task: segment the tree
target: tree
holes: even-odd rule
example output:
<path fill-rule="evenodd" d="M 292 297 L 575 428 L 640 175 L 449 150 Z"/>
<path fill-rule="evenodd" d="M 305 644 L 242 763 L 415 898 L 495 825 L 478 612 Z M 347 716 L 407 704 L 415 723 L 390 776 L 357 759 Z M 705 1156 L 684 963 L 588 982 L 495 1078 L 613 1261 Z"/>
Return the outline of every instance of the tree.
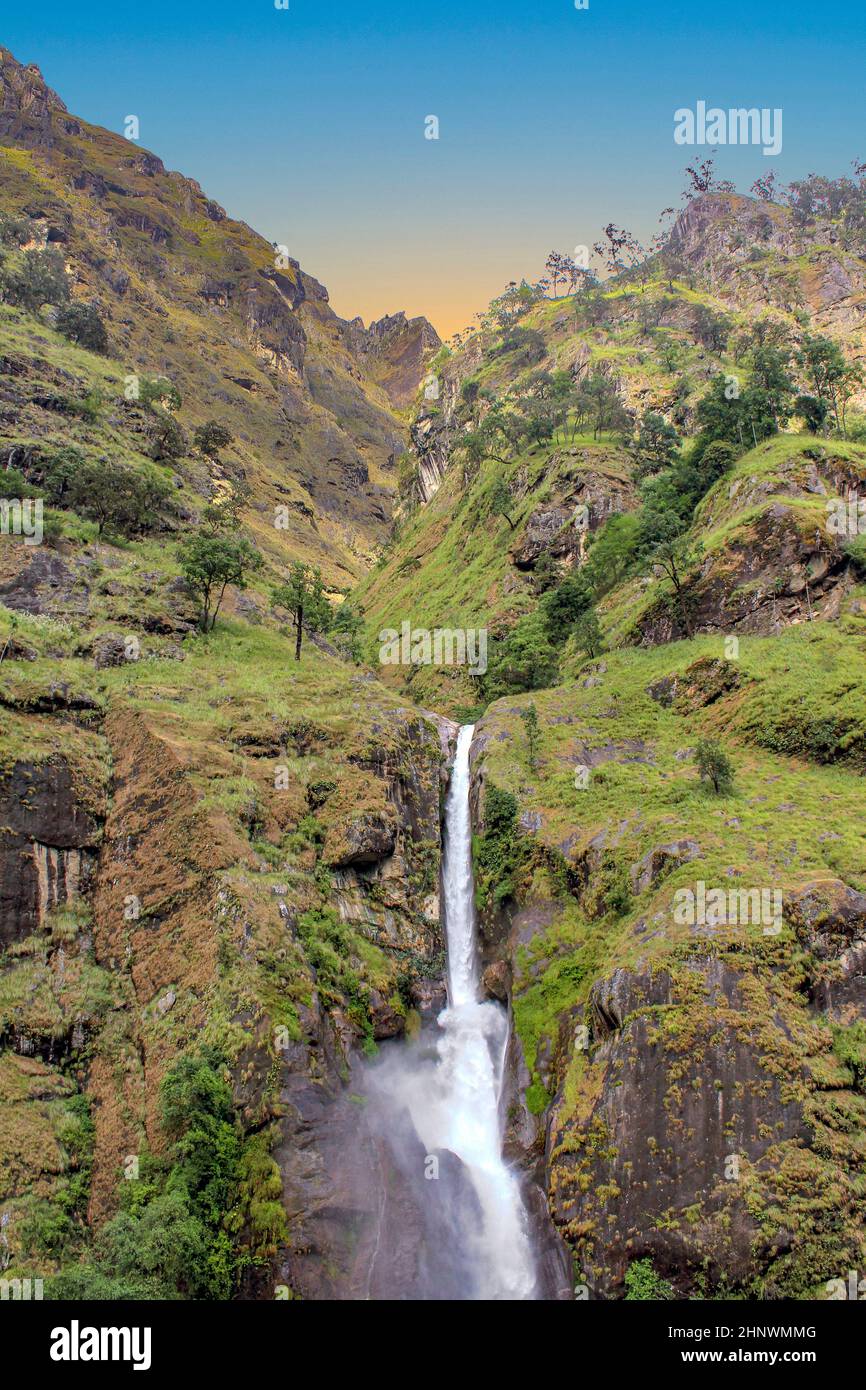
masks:
<path fill-rule="evenodd" d="M 638 436 L 631 449 L 632 455 L 635 461 L 638 478 L 657 472 L 671 464 L 677 452 L 680 441 L 676 429 L 657 412 L 647 411 L 641 418 Z"/>
<path fill-rule="evenodd" d="M 690 202 L 692 198 L 711 192 L 734 192 L 734 185 L 728 181 L 721 181 L 716 178 L 714 158 L 708 157 L 699 164 L 692 166 L 687 166 L 685 172 L 689 181 L 683 195 L 683 199 Z"/>
<path fill-rule="evenodd" d="M 720 354 L 724 352 L 726 347 L 732 321 L 726 315 L 718 313 L 704 304 L 698 303 L 693 309 L 692 330 L 698 342 L 713 353 Z"/>
<path fill-rule="evenodd" d="M 790 347 L 766 342 L 756 346 L 751 355 L 751 378 L 747 395 L 754 415 L 772 420 L 772 434 L 787 423 L 792 409 L 795 386 L 788 373 L 791 356 Z"/>
<path fill-rule="evenodd" d="M 856 386 L 863 381 L 863 372 L 860 367 L 847 361 L 840 346 L 828 337 L 805 334 L 797 357 L 798 364 L 804 371 L 815 398 L 820 404 L 813 407 L 807 401 L 804 413 L 806 420 L 824 420 L 832 413 L 837 431 L 845 433 L 847 404 Z"/>
<path fill-rule="evenodd" d="M 541 613 L 537 610 L 520 619 L 505 637 L 494 641 L 491 645 L 488 671 L 483 679 L 484 693 L 488 699 L 496 699 L 503 695 L 541 689 L 551 685 L 557 677 L 558 667 L 556 653 L 547 636 Z"/>
<path fill-rule="evenodd" d="M 203 454 L 212 459 L 217 458 L 220 450 L 232 443 L 233 437 L 229 430 L 215 420 L 209 420 L 203 425 L 198 427 L 194 430 L 193 439 L 194 444 Z"/>
<path fill-rule="evenodd" d="M 545 263 L 545 268 L 549 274 L 550 286 L 553 292 L 553 297 L 557 298 L 556 289 L 561 280 L 573 290 L 577 281 L 579 272 L 573 258 L 566 254 L 555 251 L 551 251 Z"/>
<path fill-rule="evenodd" d="M 701 780 L 709 782 L 712 786 L 715 794 L 728 794 L 733 790 L 734 772 L 732 763 L 720 745 L 715 741 L 704 738 L 698 741 L 695 750 L 695 761 Z"/>
<path fill-rule="evenodd" d="M 356 662 L 360 661 L 362 653 L 361 639 L 364 628 L 363 609 L 354 606 L 350 599 L 345 599 L 334 611 L 330 627 L 330 632 L 337 644 Z"/>
<path fill-rule="evenodd" d="M 588 583 L 582 573 L 572 572 L 558 586 L 544 595 L 540 605 L 544 618 L 546 634 L 554 646 L 563 643 L 576 623 L 592 604 L 592 592 Z"/>
<path fill-rule="evenodd" d="M 531 307 L 544 296 L 540 286 L 530 286 L 524 278 L 520 283 L 510 282 L 502 294 L 492 300 L 484 317 L 486 321 L 504 329 L 527 312 Z"/>
<path fill-rule="evenodd" d="M 31 228 L 28 218 L 16 218 L 11 214 L 0 213 L 0 245 L 6 245 L 17 248 L 26 244 L 31 235 Z"/>
<path fill-rule="evenodd" d="M 651 510 L 645 513 L 642 523 L 642 549 L 650 564 L 660 569 L 673 585 L 675 599 L 688 637 L 693 636 L 691 619 L 685 586 L 685 579 L 703 552 L 703 545 L 692 541 L 682 530 L 682 524 L 679 518 L 671 513 Z"/>
<path fill-rule="evenodd" d="M 636 265 L 643 255 L 643 249 L 635 237 L 624 228 L 620 228 L 610 222 L 603 230 L 603 239 L 593 244 L 593 251 L 604 263 L 611 277 L 617 275 L 628 267 Z"/>
<path fill-rule="evenodd" d="M 764 202 L 780 202 L 782 194 L 782 188 L 778 186 L 775 171 L 771 171 L 768 175 L 756 179 L 749 191 Z"/>
<path fill-rule="evenodd" d="M 137 469 L 105 459 L 88 459 L 81 457 L 77 463 L 71 457 L 58 466 L 64 477 L 57 476 L 53 484 L 60 487 L 65 504 L 82 516 L 97 522 L 99 537 L 106 531 L 129 537 L 151 530 L 159 516 L 169 509 L 169 500 L 174 492 L 171 483 L 152 467 Z"/>
<path fill-rule="evenodd" d="M 538 748 L 540 737 L 540 729 L 536 705 L 532 702 L 528 707 L 520 711 L 520 716 L 523 722 L 527 741 L 528 755 L 528 763 L 531 771 L 536 773 L 538 764 L 537 760 Z"/>
<path fill-rule="evenodd" d="M 593 534 L 586 561 L 581 571 L 596 598 L 601 597 L 628 576 L 636 564 L 641 536 L 641 519 L 637 512 L 625 512 L 611 515 L 601 529 Z"/>
<path fill-rule="evenodd" d="M 58 306 L 69 300 L 69 285 L 63 257 L 59 252 L 50 249 L 40 250 L 31 249 L 25 252 L 19 266 L 5 275 L 4 292 L 7 302 L 36 315 L 45 304 Z"/>
<path fill-rule="evenodd" d="M 592 426 L 595 439 L 604 431 L 622 432 L 631 427 L 631 418 L 621 398 L 617 381 L 596 368 L 589 376 L 581 380 L 575 395 L 575 432 L 580 421 L 587 419 Z"/>
<path fill-rule="evenodd" d="M 481 463 L 489 459 L 502 463 L 508 462 L 507 456 L 510 451 L 509 426 L 500 407 L 494 405 L 476 429 L 467 431 L 460 441 L 458 447 L 463 451 L 467 464 L 471 466 L 473 474 Z"/>
<path fill-rule="evenodd" d="M 202 509 L 201 526 L 204 533 L 210 535 L 231 534 L 237 531 L 240 525 L 242 510 L 249 500 L 250 488 L 246 482 L 233 482 L 227 490 L 221 492 Z"/>
<path fill-rule="evenodd" d="M 504 331 L 497 350 L 498 354 L 515 353 L 512 363 L 512 368 L 526 367 L 531 366 L 543 360 L 547 354 L 547 345 L 543 335 L 538 329 L 524 327 L 518 324 L 510 327 Z"/>
<path fill-rule="evenodd" d="M 138 400 L 146 407 L 160 406 L 169 411 L 175 411 L 181 409 L 182 401 L 180 393 L 176 386 L 164 375 L 156 378 L 142 377 L 138 385 Z"/>
<path fill-rule="evenodd" d="M 272 606 L 284 608 L 292 614 L 296 630 L 295 660 L 300 661 L 304 623 L 312 631 L 320 631 L 328 625 L 331 614 L 330 604 L 324 594 L 320 569 L 301 562 L 295 562 L 291 568 L 288 582 L 274 589 L 272 593 Z"/>
<path fill-rule="evenodd" d="M 701 450 L 693 452 L 692 462 L 697 481 L 699 492 L 696 502 L 731 468 L 736 460 L 737 452 L 731 443 L 720 440 L 714 440 Z"/>
<path fill-rule="evenodd" d="M 577 648 L 589 659 L 593 659 L 601 654 L 604 649 L 603 633 L 594 607 L 590 607 L 580 618 L 577 622 L 574 629 L 574 638 Z"/>
<path fill-rule="evenodd" d="M 148 427 L 149 451 L 152 458 L 158 462 L 173 462 L 185 455 L 187 448 L 187 441 L 185 433 L 177 421 L 169 414 L 160 412 Z"/>
<path fill-rule="evenodd" d="M 55 326 L 64 336 L 85 349 L 101 354 L 106 354 L 108 350 L 108 337 L 104 323 L 95 305 L 82 303 L 71 303 L 60 308 L 55 316 Z"/>
<path fill-rule="evenodd" d="M 181 551 L 181 569 L 189 587 L 198 600 L 200 607 L 199 625 L 203 633 L 213 629 L 229 582 L 240 589 L 245 588 L 248 578 L 262 567 L 262 557 L 249 541 L 217 535 L 197 534 L 188 541 Z"/>
<path fill-rule="evenodd" d="M 493 516 L 503 516 L 512 531 L 515 529 L 515 524 L 511 518 L 510 513 L 513 506 L 513 499 L 505 477 L 501 474 L 495 479 L 490 495 L 490 511 Z"/>

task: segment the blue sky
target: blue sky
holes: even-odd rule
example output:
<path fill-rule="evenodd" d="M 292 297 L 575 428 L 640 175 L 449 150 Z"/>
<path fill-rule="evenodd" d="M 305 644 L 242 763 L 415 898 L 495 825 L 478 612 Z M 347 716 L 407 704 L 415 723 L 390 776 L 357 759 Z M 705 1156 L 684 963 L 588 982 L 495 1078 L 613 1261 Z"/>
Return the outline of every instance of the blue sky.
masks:
<path fill-rule="evenodd" d="M 140 116 L 141 144 L 201 183 L 210 196 L 290 252 L 328 287 L 336 311 L 369 319 L 400 308 L 427 315 L 445 333 L 462 326 L 510 279 L 540 274 L 547 251 L 592 242 L 609 219 L 628 226 L 644 241 L 654 233 L 660 208 L 678 203 L 692 153 L 673 144 L 673 111 L 704 99 L 709 105 L 783 108 L 784 144 L 778 159 L 750 147 L 720 150 L 717 169 L 743 189 L 771 167 L 783 181 L 817 171 L 846 173 L 854 156 L 866 159 L 866 93 L 862 74 L 866 17 L 854 0 L 806 4 L 799 0 L 720 0 L 718 6 L 600 0 L 577 12 L 572 0 L 486 0 L 399 4 L 391 0 L 293 0 L 284 12 L 268 0 L 173 1 L 42 0 L 27 7 L 7 2 L 0 37 L 21 61 L 35 61 L 74 113 L 119 131 L 127 114 Z M 439 116 L 440 140 L 424 140 L 424 117 Z"/>

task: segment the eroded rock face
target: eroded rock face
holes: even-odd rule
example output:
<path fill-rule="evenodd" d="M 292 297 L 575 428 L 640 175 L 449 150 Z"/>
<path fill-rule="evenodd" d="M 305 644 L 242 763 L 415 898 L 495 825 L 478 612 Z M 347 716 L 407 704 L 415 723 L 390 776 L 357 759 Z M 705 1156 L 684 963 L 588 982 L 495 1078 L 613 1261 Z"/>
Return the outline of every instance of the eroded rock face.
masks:
<path fill-rule="evenodd" d="M 694 962 L 682 981 L 621 971 L 594 987 L 591 999 L 592 1044 L 577 1115 L 569 1117 L 561 1099 L 554 1104 L 548 1136 L 552 1213 L 557 1224 L 571 1235 L 593 1295 L 609 1298 L 620 1287 L 629 1262 L 650 1255 L 655 1268 L 682 1288 L 706 1260 L 735 1280 L 745 1278 L 753 1266 L 753 1244 L 761 1235 L 748 1209 L 739 1167 L 761 1167 L 784 1142 L 805 1143 L 810 1135 L 802 1109 L 783 1085 L 773 1065 L 754 1046 L 744 992 L 749 986 L 740 973 L 721 961 Z M 765 1020 L 766 1035 L 784 1046 L 784 1023 L 777 1013 Z M 688 1000 L 688 1047 L 678 1032 Z M 649 1212 L 667 1214 L 664 1222 L 647 1220 Z"/>
<path fill-rule="evenodd" d="M 5 947 L 26 938 L 41 927 L 49 912 L 87 893 L 91 882 L 101 830 L 100 822 L 80 805 L 67 762 L 59 758 L 40 763 L 21 761 L 0 776 L 0 941 Z"/>
<path fill-rule="evenodd" d="M 533 570 L 543 554 L 572 565 L 581 563 L 585 555 L 587 536 L 601 528 L 610 517 L 634 509 L 636 498 L 632 482 L 592 467 L 593 459 L 580 449 L 557 451 L 551 456 L 550 467 L 561 475 L 556 491 L 562 495 L 557 505 L 540 508 L 531 513 L 520 538 L 512 547 L 510 553 L 512 562 L 518 570 Z"/>

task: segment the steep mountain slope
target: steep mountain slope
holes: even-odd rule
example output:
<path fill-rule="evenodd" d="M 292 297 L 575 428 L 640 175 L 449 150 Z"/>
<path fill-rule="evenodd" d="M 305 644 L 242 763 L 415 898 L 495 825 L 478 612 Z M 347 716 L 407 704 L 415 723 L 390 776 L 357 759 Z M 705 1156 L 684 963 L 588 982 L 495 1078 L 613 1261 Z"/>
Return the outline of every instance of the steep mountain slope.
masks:
<path fill-rule="evenodd" d="M 439 340 L 425 320 L 404 328 L 387 320 L 366 332 L 339 319 L 328 306 L 326 290 L 282 249 L 270 245 L 245 225 L 232 220 L 190 179 L 166 170 L 158 157 L 125 139 L 70 115 L 35 67 L 19 65 L 8 51 L 0 48 L 0 155 L 5 213 L 26 218 L 31 245 L 59 247 L 74 277 L 73 296 L 96 305 L 107 324 L 111 355 L 121 364 L 123 380 L 134 374 L 166 375 L 182 393 L 184 423 L 191 427 L 216 416 L 236 437 L 226 463 L 255 490 L 255 509 L 249 520 L 260 544 L 279 558 L 314 557 L 333 582 L 344 585 L 359 574 L 387 530 L 395 481 L 394 457 L 403 447 L 403 427 L 394 410 L 422 377 L 425 355 Z M 288 523 L 275 531 L 274 509 L 288 506 Z"/>
<path fill-rule="evenodd" d="M 369 652 L 376 651 L 378 631 L 407 621 L 425 627 L 468 628 L 486 618 L 492 639 L 507 632 L 537 601 L 536 566 L 554 561 L 563 570 L 581 563 L 609 517 L 638 507 L 638 478 L 630 443 L 637 426 L 615 432 L 569 410 L 547 438 L 490 450 L 481 465 L 466 453 L 466 443 L 495 408 L 513 412 L 531 404 L 541 379 L 567 375 L 576 390 L 590 379 L 605 378 L 634 420 L 655 412 L 686 438 L 698 432 L 697 404 L 720 377 L 737 399 L 753 377 L 749 343 L 831 333 L 855 371 L 866 358 L 866 244 L 839 221 L 735 194 L 706 194 L 692 201 L 675 223 L 662 251 L 634 269 L 564 299 L 538 298 L 506 325 L 490 315 L 458 350 L 437 354 L 435 400 L 420 399 L 411 429 L 413 447 L 401 465 L 401 506 L 396 539 L 358 591 L 367 612 Z M 763 577 L 768 595 L 783 569 L 800 600 L 767 606 L 767 624 L 785 612 L 788 620 L 810 601 L 800 572 L 805 565 L 819 588 L 838 596 L 836 579 L 850 573 L 841 541 L 821 525 L 821 508 L 863 483 L 861 456 L 836 435 L 831 448 L 785 433 L 760 455 L 760 480 L 750 478 L 751 454 L 726 481 L 738 496 L 722 505 L 723 487 L 714 491 L 713 515 L 703 514 L 698 528 L 710 551 L 742 549 L 739 583 L 730 580 L 726 590 L 743 595 Z M 385 674 L 430 701 L 440 698 L 467 709 L 476 703 L 464 672 L 393 668 Z M 709 628 L 770 630 L 734 613 L 717 595 L 695 619 Z M 785 548 L 778 536 L 765 545 L 763 531 L 797 523 L 803 533 L 812 519 L 813 537 Z M 847 407 L 853 416 L 866 402 L 866 386 L 854 378 Z M 503 477 L 512 501 L 506 516 L 492 501 Z M 650 616 L 644 634 L 676 635 L 676 623 L 659 626 Z M 710 593 L 717 589 L 713 561 L 708 555 L 702 583 Z M 740 513 L 736 537 L 723 516 Z M 812 497 L 811 512 L 786 502 Z"/>
<path fill-rule="evenodd" d="M 498 909 L 488 898 L 484 911 L 487 962 L 509 984 L 518 1039 L 512 1119 L 514 1152 L 536 1156 L 555 1221 L 570 1244 L 591 1297 L 619 1295 L 631 1264 L 644 1260 L 681 1296 L 826 1297 L 826 1283 L 863 1261 L 862 1201 L 866 1096 L 863 1083 L 866 915 L 862 808 L 866 714 L 856 673 L 864 668 L 866 625 L 861 614 L 841 631 L 821 622 L 793 629 L 776 639 L 743 639 L 737 661 L 726 661 L 721 638 L 613 654 L 582 668 L 576 681 L 532 695 L 541 728 L 535 767 L 529 765 L 521 713 L 530 697 L 495 703 L 479 724 L 474 767 L 477 826 L 488 845 L 491 788 L 514 797 L 521 834 L 512 853 L 513 897 Z M 700 738 L 720 739 L 736 766 L 733 790 L 715 797 L 694 771 L 694 749 Z"/>

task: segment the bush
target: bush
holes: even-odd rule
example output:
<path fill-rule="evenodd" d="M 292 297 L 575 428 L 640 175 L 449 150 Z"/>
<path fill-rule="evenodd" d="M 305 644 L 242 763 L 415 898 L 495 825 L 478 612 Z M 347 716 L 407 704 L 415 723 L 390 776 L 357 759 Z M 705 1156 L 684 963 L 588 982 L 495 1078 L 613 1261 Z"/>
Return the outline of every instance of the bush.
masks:
<path fill-rule="evenodd" d="M 78 345 L 95 353 L 104 354 L 108 352 L 108 337 L 104 323 L 94 305 L 80 303 L 72 303 L 60 308 L 55 319 L 55 326 L 59 332 Z"/>
<path fill-rule="evenodd" d="M 142 1154 L 138 1176 L 120 1183 L 121 1210 L 97 1235 L 90 1262 L 66 1269 L 49 1283 L 49 1298 L 148 1299 L 202 1298 L 224 1300 L 231 1297 L 248 1254 L 234 1250 L 226 1228 L 240 1229 L 248 1201 L 241 1192 L 244 1147 L 235 1119 L 231 1089 L 224 1073 L 223 1058 L 206 1047 L 195 1055 L 184 1055 L 164 1077 L 160 1093 L 160 1124 L 169 1143 L 165 1160 Z M 276 1213 L 268 1212 L 267 1228 L 281 1230 Z"/>
<path fill-rule="evenodd" d="M 582 573 L 596 598 L 600 598 L 625 579 L 636 565 L 641 541 L 641 524 L 639 515 L 634 512 L 614 514 L 594 536 Z"/>
<path fill-rule="evenodd" d="M 555 646 L 561 646 L 567 639 L 575 625 L 592 606 L 592 591 L 584 575 L 578 572 L 569 575 L 554 589 L 545 594 L 540 604 L 544 617 L 545 631 L 549 641 Z"/>
<path fill-rule="evenodd" d="M 476 878 L 476 901 L 479 909 L 490 905 L 498 906 L 516 894 L 516 875 L 524 856 L 524 846 L 518 832 L 518 803 L 514 795 L 489 784 L 485 790 L 484 811 L 484 832 L 474 843 Z"/>
<path fill-rule="evenodd" d="M 626 1290 L 625 1301 L 667 1301 L 673 1298 L 673 1291 L 670 1284 L 655 1272 L 650 1258 L 644 1258 L 631 1263 L 624 1280 Z"/>
<path fill-rule="evenodd" d="M 171 415 L 159 414 L 148 429 L 149 451 L 152 458 L 157 462 L 172 462 L 184 456 L 187 449 L 187 440 L 183 429 Z"/>
<path fill-rule="evenodd" d="M 69 286 L 62 255 L 54 250 L 30 250 L 25 252 L 20 265 L 7 273 L 4 278 L 4 294 L 7 302 L 35 314 L 46 304 L 62 305 L 69 299 Z"/>
<path fill-rule="evenodd" d="M 220 449 L 228 446 L 232 442 L 233 437 L 229 430 L 213 419 L 196 428 L 193 435 L 193 441 L 196 447 L 209 458 L 214 459 L 218 456 Z"/>
<path fill-rule="evenodd" d="M 147 407 L 161 406 L 170 411 L 181 409 L 182 399 L 179 391 L 167 377 L 152 378 L 143 376 L 138 385 L 138 400 Z"/>
<path fill-rule="evenodd" d="M 537 611 L 520 619 L 508 635 L 492 643 L 489 655 L 489 668 L 483 679 L 484 694 L 489 701 L 505 695 L 541 689 L 552 685 L 558 677 L 558 664 L 556 652 L 548 636 L 543 612 Z"/>
<path fill-rule="evenodd" d="M 24 475 L 18 469 L 8 468 L 0 472 L 0 498 L 9 499 L 19 499 L 30 498 L 40 495 L 28 482 Z"/>
<path fill-rule="evenodd" d="M 130 537 L 152 530 L 169 507 L 169 500 L 173 494 L 173 486 L 151 466 L 138 470 L 126 465 L 105 460 L 82 459 L 77 465 L 67 470 L 63 494 L 64 504 L 82 516 L 96 522 L 100 536 L 104 533 Z"/>

